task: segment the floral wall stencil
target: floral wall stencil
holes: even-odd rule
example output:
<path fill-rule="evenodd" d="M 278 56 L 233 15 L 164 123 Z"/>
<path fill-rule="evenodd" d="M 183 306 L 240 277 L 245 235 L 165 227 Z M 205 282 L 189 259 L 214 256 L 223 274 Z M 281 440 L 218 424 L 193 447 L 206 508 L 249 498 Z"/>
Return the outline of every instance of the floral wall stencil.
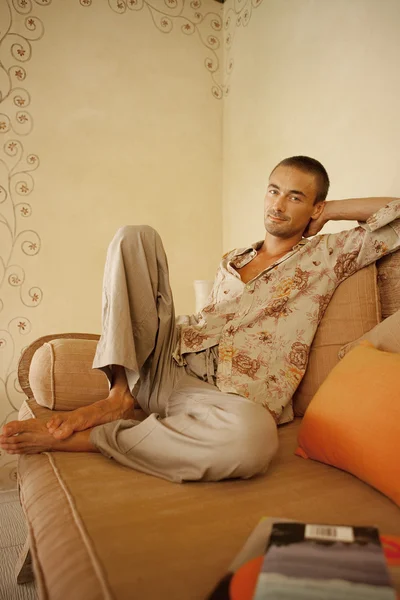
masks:
<path fill-rule="evenodd" d="M 33 129 L 33 120 L 29 110 L 30 96 L 25 83 L 28 75 L 26 65 L 32 57 L 32 43 L 40 39 L 44 33 L 42 21 L 31 13 L 35 5 L 48 5 L 52 0 L 35 0 L 34 4 L 29 0 L 0 0 L 0 426 L 16 416 L 23 397 L 17 381 L 17 364 L 22 348 L 21 336 L 27 336 L 32 330 L 30 311 L 41 303 L 43 293 L 40 287 L 31 284 L 26 271 L 29 267 L 29 258 L 40 252 L 41 242 L 39 234 L 29 227 L 29 219 L 32 213 L 32 202 L 27 200 L 34 190 L 33 172 L 39 167 L 38 155 L 27 152 L 27 137 Z M 0 466 L 7 479 L 15 479 L 15 461 L 8 456 L 0 455 Z M 5 486 L 0 477 L 0 487 Z"/>
<path fill-rule="evenodd" d="M 234 0 L 230 6 L 220 10 L 221 14 L 214 12 L 202 12 L 202 0 L 108 0 L 108 4 L 113 11 L 121 14 L 131 11 L 147 10 L 156 28 L 163 33 L 170 33 L 174 26 L 178 26 L 184 35 L 194 35 L 206 49 L 207 54 L 204 60 L 204 66 L 210 73 L 213 84 L 211 90 L 214 97 L 220 99 L 229 93 L 229 79 L 233 66 L 233 59 L 226 59 L 223 54 L 231 50 L 236 28 L 242 26 L 247 26 L 251 18 L 252 10 L 261 4 L 262 0 Z M 93 0 L 79 0 L 82 6 L 87 7 L 92 5 Z"/>
<path fill-rule="evenodd" d="M 75 0 L 69 3 L 56 0 L 0 0 L 0 426 L 15 418 L 24 396 L 18 388 L 16 369 L 22 349 L 36 338 L 52 331 L 99 331 L 100 317 L 96 310 L 103 266 L 103 249 L 114 228 L 134 218 L 164 228 L 171 251 L 177 302 L 182 304 L 182 313 L 190 310 L 192 295 L 192 275 L 185 275 L 186 261 L 178 247 L 184 242 L 194 272 L 204 273 L 199 278 L 207 278 L 215 269 L 215 256 L 221 256 L 221 234 L 222 102 L 213 102 L 229 93 L 228 82 L 233 63 L 225 61 L 238 27 L 247 25 L 257 0 L 238 0 L 221 4 L 213 0 Z M 15 459 L 0 454 L 0 490 L 15 474 Z M 104 94 L 104 82 L 108 76 L 129 102 L 120 107 L 114 94 Z M 211 231 L 207 252 L 198 257 L 197 247 L 204 225 Z M 121 67 L 121 45 L 137 78 L 129 81 Z M 190 203 L 203 205 L 198 224 L 193 222 Z M 175 232 L 175 213 L 183 216 L 189 227 Z M 164 183 L 170 204 L 159 194 L 160 180 Z M 180 168 L 179 179 L 171 176 L 173 160 Z M 88 233 L 83 224 L 90 214 L 93 221 Z M 163 96 L 158 89 L 168 90 L 167 114 Z M 140 60 L 144 42 L 149 62 Z M 72 228 L 77 233 L 73 244 L 68 246 Z M 42 288 L 46 294 L 46 315 L 44 309 Z M 131 118 L 138 114 L 146 115 L 143 119 Z M 191 126 L 196 135 L 186 135 Z M 148 204 L 138 200 L 149 196 Z M 131 171 L 126 170 L 129 156 Z M 146 83 L 145 90 L 136 82 Z"/>
<path fill-rule="evenodd" d="M 180 27 L 182 33 L 189 36 L 194 35 L 206 49 L 206 55 L 204 61 L 205 68 L 210 72 L 213 84 L 211 90 L 214 97 L 218 99 L 222 99 L 225 88 L 224 84 L 220 79 L 220 71 L 223 60 L 220 32 L 223 26 L 222 13 L 223 9 L 215 3 L 220 12 L 202 12 L 202 0 L 108 0 L 108 4 L 114 12 L 122 14 L 128 12 L 147 10 L 156 28 L 161 32 L 166 34 L 171 32 L 174 26 Z M 93 0 L 79 0 L 82 6 L 87 7 L 92 5 Z"/>
<path fill-rule="evenodd" d="M 260 6 L 263 0 L 229 0 L 224 6 L 223 40 L 224 46 L 224 77 L 223 90 L 226 96 L 229 92 L 229 79 L 233 69 L 234 61 L 232 54 L 233 44 L 238 27 L 245 27 L 249 24 L 254 9 Z"/>

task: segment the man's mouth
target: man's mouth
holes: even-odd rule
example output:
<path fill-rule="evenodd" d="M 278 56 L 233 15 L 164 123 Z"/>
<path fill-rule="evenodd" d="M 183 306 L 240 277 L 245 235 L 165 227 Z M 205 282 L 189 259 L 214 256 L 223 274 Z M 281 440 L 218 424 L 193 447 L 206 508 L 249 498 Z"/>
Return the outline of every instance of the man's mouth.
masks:
<path fill-rule="evenodd" d="M 280 217 L 273 215 L 269 213 L 268 216 L 272 221 L 279 222 L 283 222 L 288 220 L 288 219 L 284 217 Z"/>

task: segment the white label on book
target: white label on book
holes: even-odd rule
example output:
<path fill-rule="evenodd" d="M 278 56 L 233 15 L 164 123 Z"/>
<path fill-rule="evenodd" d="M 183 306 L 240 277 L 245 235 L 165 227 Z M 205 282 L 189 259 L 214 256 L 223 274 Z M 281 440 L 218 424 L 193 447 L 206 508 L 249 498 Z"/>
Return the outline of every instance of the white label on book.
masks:
<path fill-rule="evenodd" d="M 317 539 L 330 541 L 349 542 L 354 542 L 354 535 L 352 527 L 340 526 L 332 526 L 311 524 L 307 524 L 305 528 L 305 539 Z"/>

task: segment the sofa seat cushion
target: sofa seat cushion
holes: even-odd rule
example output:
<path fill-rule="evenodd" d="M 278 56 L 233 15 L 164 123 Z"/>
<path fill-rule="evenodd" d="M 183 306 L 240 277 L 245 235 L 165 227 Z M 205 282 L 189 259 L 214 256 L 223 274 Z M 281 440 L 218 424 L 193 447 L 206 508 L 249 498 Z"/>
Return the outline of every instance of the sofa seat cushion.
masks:
<path fill-rule="evenodd" d="M 174 484 L 127 468 L 99 454 L 73 453 L 58 453 L 21 456 L 19 469 L 23 503 L 27 517 L 41 598 L 85 600 L 147 598 L 151 600 L 170 597 L 176 600 L 204 600 L 231 562 L 260 518 L 265 515 L 320 522 L 379 526 L 382 532 L 400 535 L 400 511 L 389 499 L 349 474 L 314 461 L 306 461 L 294 455 L 300 422 L 298 418 L 294 422 L 279 428 L 280 448 L 267 473 L 254 479 L 207 483 Z M 32 408 L 32 412 L 40 418 L 47 418 L 48 410 Z"/>

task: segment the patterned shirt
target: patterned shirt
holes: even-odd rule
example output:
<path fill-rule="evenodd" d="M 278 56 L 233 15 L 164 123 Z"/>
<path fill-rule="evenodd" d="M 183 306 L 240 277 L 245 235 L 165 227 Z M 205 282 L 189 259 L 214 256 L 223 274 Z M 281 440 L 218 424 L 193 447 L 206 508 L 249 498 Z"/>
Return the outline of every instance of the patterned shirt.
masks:
<path fill-rule="evenodd" d="M 243 267 L 255 257 L 263 241 L 258 242 L 249 247 L 233 250 L 224 256 L 217 272 L 214 284 L 206 305 L 198 314 L 189 317 L 187 324 L 180 325 L 179 341 L 173 356 L 179 365 L 187 364 L 183 355 L 218 346 L 218 363 L 216 385 L 221 391 L 241 395 L 265 406 L 279 424 L 293 420 L 292 397 L 306 370 L 310 348 L 317 328 L 333 294 L 340 283 L 355 272 L 400 247 L 400 200 L 395 200 L 381 209 L 356 228 L 336 234 L 318 235 L 308 240 L 303 238 L 293 249 L 245 285 L 236 269 Z"/>

